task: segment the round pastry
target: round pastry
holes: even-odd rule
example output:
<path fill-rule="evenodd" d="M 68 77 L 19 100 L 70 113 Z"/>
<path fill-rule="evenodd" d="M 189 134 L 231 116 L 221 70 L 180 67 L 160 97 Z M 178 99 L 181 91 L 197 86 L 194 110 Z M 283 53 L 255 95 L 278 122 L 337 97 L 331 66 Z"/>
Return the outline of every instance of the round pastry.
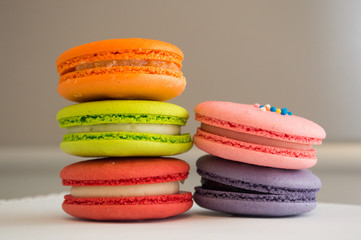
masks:
<path fill-rule="evenodd" d="M 226 159 L 258 165 L 278 168 L 295 169 L 311 168 L 317 161 L 316 152 L 312 147 L 313 144 L 321 144 L 326 135 L 325 131 L 317 124 L 309 120 L 294 115 L 286 109 L 279 109 L 269 106 L 249 105 L 227 102 L 222 102 L 213 101 L 209 102 L 204 102 L 196 106 L 195 110 L 196 116 L 196 120 L 200 121 L 201 125 L 194 137 L 194 142 L 197 147 L 209 153 Z"/>
<path fill-rule="evenodd" d="M 192 146 L 192 140 L 190 134 L 181 134 L 181 126 L 185 125 L 188 118 L 188 112 L 183 108 L 173 104 L 169 103 L 153 101 L 119 100 L 110 100 L 106 101 L 90 102 L 77 104 L 66 107 L 58 112 L 57 117 L 60 127 L 65 128 L 67 131 L 60 146 L 63 151 L 71 155 L 90 157 L 145 156 L 162 156 L 179 154 L 188 151 Z"/>
<path fill-rule="evenodd" d="M 179 192 L 179 181 L 183 181 L 188 177 L 189 165 L 185 162 L 181 160 L 172 158 L 106 158 L 104 159 L 91 160 L 74 163 L 66 167 L 61 171 L 60 176 L 65 186 L 71 186 L 70 194 L 65 196 L 65 200 L 62 206 L 64 211 L 72 216 L 80 218 L 99 220 L 132 220 L 165 218 L 183 213 L 190 209 L 193 203 L 191 192 Z"/>
<path fill-rule="evenodd" d="M 181 50 L 172 44 L 156 40 L 142 39 L 134 38 L 136 39 L 116 39 L 106 40 L 89 43 L 75 47 L 65 52 L 59 56 L 56 62 L 58 72 L 60 76 L 58 88 L 59 94 L 66 99 L 76 102 L 81 102 L 112 99 L 132 99 L 165 101 L 174 98 L 182 93 L 186 85 L 186 81 L 181 71 L 182 66 L 183 54 Z"/>
<path fill-rule="evenodd" d="M 280 169 L 256 166 L 233 161 L 225 160 L 211 155 L 207 155 L 200 158 L 197 162 L 197 171 L 202 178 L 202 187 L 195 187 L 194 201 L 200 206 L 209 209 L 227 213 L 236 214 L 260 216 L 287 216 L 300 214 L 308 212 L 312 210 L 316 207 L 316 194 L 321 186 L 320 180 L 308 170 L 296 170 Z"/>

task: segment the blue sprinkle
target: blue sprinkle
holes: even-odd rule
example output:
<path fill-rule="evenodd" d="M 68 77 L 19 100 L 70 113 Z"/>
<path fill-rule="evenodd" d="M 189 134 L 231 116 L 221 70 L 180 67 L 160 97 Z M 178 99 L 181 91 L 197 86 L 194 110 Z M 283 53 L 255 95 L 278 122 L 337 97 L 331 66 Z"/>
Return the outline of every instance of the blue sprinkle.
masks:
<path fill-rule="evenodd" d="M 292 115 L 292 112 L 288 112 L 288 115 Z"/>
<path fill-rule="evenodd" d="M 264 105 L 261 105 L 260 108 L 264 107 Z"/>
<path fill-rule="evenodd" d="M 282 108 L 281 111 L 281 115 L 286 115 L 288 113 L 288 109 L 286 108 Z"/>
<path fill-rule="evenodd" d="M 277 108 L 275 107 L 271 107 L 270 110 L 272 112 L 276 112 Z"/>

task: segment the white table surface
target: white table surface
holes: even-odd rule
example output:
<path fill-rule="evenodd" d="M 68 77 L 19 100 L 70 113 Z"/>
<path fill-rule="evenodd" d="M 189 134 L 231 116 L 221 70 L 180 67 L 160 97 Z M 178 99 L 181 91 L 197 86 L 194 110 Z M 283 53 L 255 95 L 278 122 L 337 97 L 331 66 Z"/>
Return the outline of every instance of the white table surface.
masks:
<path fill-rule="evenodd" d="M 253 239 L 304 239 L 335 239 L 339 240 L 350 239 L 361 239 L 361 206 L 319 203 L 318 207 L 313 212 L 298 216 L 282 218 L 258 218 L 234 216 L 203 209 L 195 205 L 187 213 L 174 217 L 162 220 L 133 221 L 119 222 L 102 222 L 81 220 L 69 216 L 62 211 L 61 206 L 64 193 L 14 200 L 0 200 L 0 239 L 4 240 L 13 239 L 60 239 L 65 240 L 78 239 L 122 239 L 126 240 L 141 239 L 165 239 L 170 240 L 183 239 L 244 239 L 248 240 Z"/>

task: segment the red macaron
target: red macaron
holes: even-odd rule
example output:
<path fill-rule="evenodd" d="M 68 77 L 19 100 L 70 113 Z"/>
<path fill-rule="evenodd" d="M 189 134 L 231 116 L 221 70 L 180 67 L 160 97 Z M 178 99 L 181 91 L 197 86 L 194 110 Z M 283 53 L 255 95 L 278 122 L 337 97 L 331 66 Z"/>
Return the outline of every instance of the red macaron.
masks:
<path fill-rule="evenodd" d="M 63 204 L 63 210 L 70 215 L 79 218 L 98 220 L 128 220 L 159 219 L 177 215 L 185 212 L 191 208 L 193 203 L 191 192 L 179 192 L 179 185 L 178 181 L 183 181 L 188 177 L 189 165 L 185 162 L 181 160 L 173 158 L 103 158 L 105 159 L 89 160 L 75 163 L 66 167 L 61 171 L 60 176 L 65 186 L 72 186 L 70 194 L 65 196 Z"/>

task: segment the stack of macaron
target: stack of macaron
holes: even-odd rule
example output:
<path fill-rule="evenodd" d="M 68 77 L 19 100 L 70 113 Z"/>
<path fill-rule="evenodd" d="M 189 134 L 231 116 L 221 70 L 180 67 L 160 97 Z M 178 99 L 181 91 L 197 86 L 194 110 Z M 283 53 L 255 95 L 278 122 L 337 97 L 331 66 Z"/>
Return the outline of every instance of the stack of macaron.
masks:
<path fill-rule="evenodd" d="M 64 186 L 71 186 L 70 194 L 65 196 L 63 207 L 65 212 L 75 217 L 98 220 L 135 220 L 164 218 L 180 214 L 190 209 L 193 203 L 191 193 L 179 191 L 179 181 L 183 181 L 188 177 L 189 165 L 185 162 L 175 158 L 163 157 L 187 152 L 192 146 L 191 134 L 181 134 L 181 127 L 187 123 L 188 112 L 183 108 L 173 104 L 164 102 L 181 94 L 185 87 L 186 81 L 181 71 L 183 56 L 182 50 L 173 45 L 162 41 L 142 39 L 112 39 L 85 44 L 73 48 L 60 55 L 56 62 L 58 72 L 60 76 L 58 88 L 59 94 L 66 99 L 78 103 L 66 107 L 58 112 L 57 117 L 60 127 L 67 131 L 60 146 L 63 151 L 72 155 L 84 157 L 102 157 L 100 158 L 78 162 L 65 167 L 60 174 Z"/>
<path fill-rule="evenodd" d="M 195 107 L 196 120 L 202 123 L 194 137 L 195 146 L 210 154 L 202 157 L 197 162 L 197 171 L 201 178 L 202 186 L 196 187 L 194 195 L 195 202 L 202 207 L 213 210 L 233 214 L 261 216 L 287 216 L 301 214 L 313 210 L 316 206 L 316 200 L 315 196 L 321 186 L 320 180 L 308 169 L 317 163 L 316 152 L 311 146 L 321 144 L 326 135 L 322 127 L 311 121 L 294 115 L 285 108 L 280 108 L 257 104 L 249 105 L 227 102 L 210 101 L 201 103 Z"/>

